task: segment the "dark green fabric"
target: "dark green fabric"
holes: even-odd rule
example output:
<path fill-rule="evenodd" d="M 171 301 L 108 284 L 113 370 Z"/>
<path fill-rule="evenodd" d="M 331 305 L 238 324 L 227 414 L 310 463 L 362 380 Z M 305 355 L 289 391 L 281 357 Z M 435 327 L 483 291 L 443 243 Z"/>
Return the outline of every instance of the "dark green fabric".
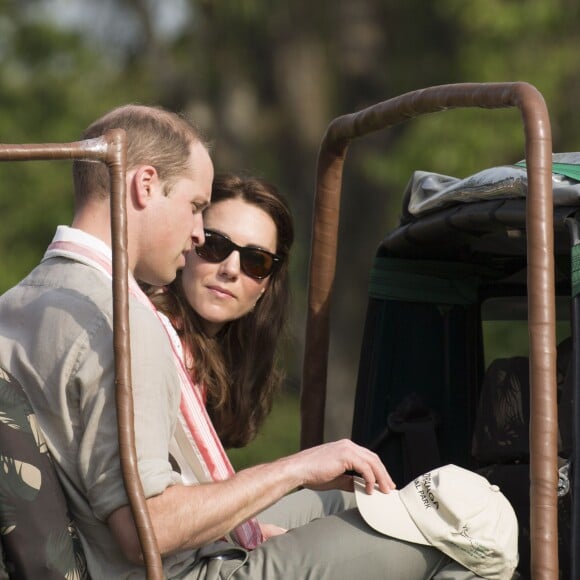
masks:
<path fill-rule="evenodd" d="M 572 287 L 572 296 L 576 296 L 580 294 L 580 245 L 576 245 L 571 247 L 571 265 Z"/>
<path fill-rule="evenodd" d="M 0 479 L 0 536 L 6 568 L 12 578 L 38 580 L 69 579 L 82 580 L 88 577 L 85 559 L 75 527 L 68 513 L 65 497 L 48 453 L 44 439 L 36 423 L 36 418 L 19 383 L 0 367 L 0 468 L 2 472 Z"/>
<path fill-rule="evenodd" d="M 419 406 L 440 419 L 435 430 L 443 463 L 465 464 L 469 460 L 473 417 L 466 411 L 475 392 L 479 375 L 479 346 L 471 339 L 478 320 L 480 285 L 498 280 L 504 273 L 468 263 L 405 259 L 377 256 L 370 276 L 369 300 L 361 353 L 353 422 L 353 439 L 376 450 L 400 483 L 409 481 L 413 476 L 407 469 L 409 455 L 404 453 L 401 439 L 389 428 L 389 435 L 378 443 L 392 417 L 407 406 L 409 400 L 417 400 Z"/>
<path fill-rule="evenodd" d="M 405 469 L 400 437 L 391 435 L 376 447 L 376 440 L 389 423 L 389 417 L 410 394 L 417 397 L 442 420 L 437 430 L 441 456 L 444 463 L 465 464 L 469 457 L 472 427 L 468 410 L 472 389 L 469 369 L 473 345 L 468 338 L 477 307 L 464 305 L 444 306 L 422 302 L 369 299 L 361 352 L 352 433 L 356 442 L 372 447 L 389 467 L 390 472 L 400 486 L 411 480 Z"/>
<path fill-rule="evenodd" d="M 491 270 L 463 263 L 414 260 L 406 260 L 384 257 L 376 257 L 371 272 L 369 287 L 369 296 L 373 298 L 398 300 L 414 302 L 422 302 L 445 305 L 464 305 L 476 303 L 478 288 L 483 278 L 498 278 L 499 274 Z"/>

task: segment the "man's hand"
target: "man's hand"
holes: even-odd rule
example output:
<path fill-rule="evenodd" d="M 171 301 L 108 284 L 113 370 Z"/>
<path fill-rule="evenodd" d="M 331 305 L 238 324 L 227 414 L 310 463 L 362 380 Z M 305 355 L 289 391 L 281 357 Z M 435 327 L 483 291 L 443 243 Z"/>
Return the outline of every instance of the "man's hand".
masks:
<path fill-rule="evenodd" d="M 389 474 L 377 454 L 346 439 L 303 450 L 287 459 L 297 463 L 297 467 L 302 470 L 303 486 L 319 490 L 332 489 L 353 490 L 353 477 L 346 472 L 356 472 L 365 480 L 367 492 L 371 494 L 376 484 L 379 490 L 387 493 L 396 487 Z"/>

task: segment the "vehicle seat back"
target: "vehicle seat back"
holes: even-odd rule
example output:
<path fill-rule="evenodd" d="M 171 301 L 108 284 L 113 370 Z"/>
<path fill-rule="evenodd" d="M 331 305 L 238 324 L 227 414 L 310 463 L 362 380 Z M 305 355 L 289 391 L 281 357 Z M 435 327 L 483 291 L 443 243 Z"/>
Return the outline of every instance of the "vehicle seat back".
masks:
<path fill-rule="evenodd" d="M 529 359 L 521 355 L 509 358 L 496 359 L 489 365 L 482 384 L 473 437 L 473 455 L 481 465 L 478 471 L 491 482 L 499 486 L 511 503 L 518 517 L 519 529 L 519 539 L 518 544 L 520 559 L 518 570 L 525 579 L 531 576 L 530 533 L 530 508 L 529 489 L 530 483 L 529 444 L 530 404 Z M 570 493 L 558 497 L 558 546 L 561 578 L 569 578 L 570 539 Z M 559 390 L 565 389 L 569 363 L 569 341 L 565 342 L 558 347 Z M 568 406 L 560 397 L 559 412 Z M 563 451 L 562 439 L 559 440 L 560 456 Z"/>
<path fill-rule="evenodd" d="M 476 418 L 473 439 L 473 455 L 480 463 L 509 463 L 521 461 L 529 462 L 529 358 L 521 356 L 501 358 L 491 362 L 484 376 Z"/>
<path fill-rule="evenodd" d="M 65 497 L 47 448 L 44 438 L 36 422 L 36 417 L 20 384 L 0 365 L 0 553 L 3 561 L 0 565 L 0 577 L 36 580 L 41 578 L 47 580 L 73 578 L 82 580 L 89 578 L 85 559 L 74 523 L 70 517 Z"/>

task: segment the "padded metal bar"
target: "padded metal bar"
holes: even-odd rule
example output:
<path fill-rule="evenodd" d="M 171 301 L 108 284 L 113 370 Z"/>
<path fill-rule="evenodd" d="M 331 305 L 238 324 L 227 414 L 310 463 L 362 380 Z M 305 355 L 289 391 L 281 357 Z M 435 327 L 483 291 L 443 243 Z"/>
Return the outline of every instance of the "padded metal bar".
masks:
<path fill-rule="evenodd" d="M 71 160 L 75 159 L 102 162 L 108 166 L 111 185 L 111 216 L 113 271 L 113 342 L 115 361 L 115 373 L 117 416 L 119 436 L 119 447 L 123 478 L 144 556 L 148 579 L 160 580 L 164 577 L 161 560 L 137 468 L 134 431 L 129 318 L 128 313 L 128 269 L 127 246 L 126 191 L 125 183 L 126 161 L 126 138 L 124 130 L 114 129 L 97 138 L 70 143 L 24 144 L 0 144 L 0 161 L 57 160 Z"/>
<path fill-rule="evenodd" d="M 361 111 L 334 119 L 327 128 L 319 150 L 313 223 L 305 349 L 301 398 L 301 447 L 305 448 L 323 442 L 328 357 L 330 308 L 335 276 L 342 173 L 348 147 L 353 140 L 424 114 L 460 107 L 519 108 L 524 126 L 528 181 L 528 192 L 526 213 L 527 229 L 529 331 L 530 339 L 531 425 L 530 445 L 532 574 L 534 579 L 554 579 L 558 577 L 557 521 L 557 437 L 556 358 L 551 164 L 552 146 L 549 116 L 543 97 L 536 88 L 526 82 L 509 83 L 471 83 L 437 86 L 411 92 L 377 104 Z"/>

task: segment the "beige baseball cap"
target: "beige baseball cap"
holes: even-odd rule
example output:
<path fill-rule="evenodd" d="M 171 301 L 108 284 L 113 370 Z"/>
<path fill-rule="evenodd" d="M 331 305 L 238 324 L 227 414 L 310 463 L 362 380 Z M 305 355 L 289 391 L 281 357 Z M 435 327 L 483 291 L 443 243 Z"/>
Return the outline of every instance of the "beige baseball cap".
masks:
<path fill-rule="evenodd" d="M 396 490 L 386 494 L 376 490 L 371 494 L 366 493 L 364 480 L 355 476 L 355 492 L 358 508 L 366 523 L 380 533 L 411 542 L 435 547 L 479 576 L 491 580 L 508 580 L 512 578 L 518 563 L 518 525 L 515 513 L 511 505 L 499 488 L 477 473 L 450 464 L 432 470 L 420 476 L 400 490 Z"/>

